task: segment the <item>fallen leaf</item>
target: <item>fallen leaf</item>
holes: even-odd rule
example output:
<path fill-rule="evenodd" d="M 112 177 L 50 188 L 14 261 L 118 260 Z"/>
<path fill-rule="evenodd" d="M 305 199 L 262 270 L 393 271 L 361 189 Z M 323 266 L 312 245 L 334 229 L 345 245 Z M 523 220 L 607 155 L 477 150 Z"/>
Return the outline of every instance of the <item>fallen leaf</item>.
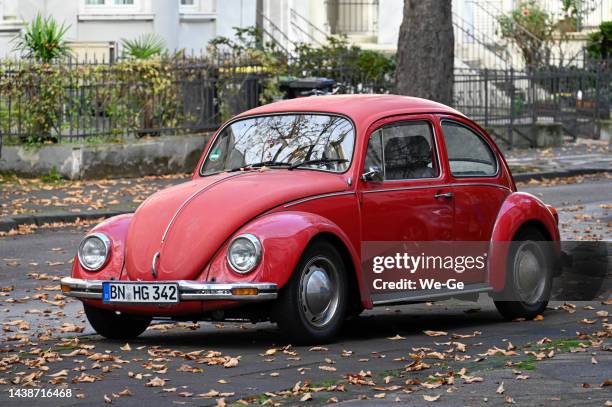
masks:
<path fill-rule="evenodd" d="M 441 396 L 440 395 L 432 396 L 427 395 L 423 395 L 423 399 L 426 401 L 430 402 L 434 402 L 439 400 Z"/>
<path fill-rule="evenodd" d="M 499 394 L 503 394 L 505 390 L 504 387 L 504 382 L 502 381 L 498 388 L 497 387 L 496 393 Z"/>
<path fill-rule="evenodd" d="M 427 330 L 423 331 L 423 333 L 428 336 L 433 337 L 444 336 L 448 335 L 448 333 L 443 331 L 436 331 Z"/>
<path fill-rule="evenodd" d="M 154 378 L 148 381 L 145 385 L 145 386 L 150 387 L 162 387 L 165 385 L 166 381 L 167 380 L 155 376 Z"/>
<path fill-rule="evenodd" d="M 304 402 L 312 400 L 312 396 L 311 393 L 305 393 L 300 399 L 301 402 Z"/>

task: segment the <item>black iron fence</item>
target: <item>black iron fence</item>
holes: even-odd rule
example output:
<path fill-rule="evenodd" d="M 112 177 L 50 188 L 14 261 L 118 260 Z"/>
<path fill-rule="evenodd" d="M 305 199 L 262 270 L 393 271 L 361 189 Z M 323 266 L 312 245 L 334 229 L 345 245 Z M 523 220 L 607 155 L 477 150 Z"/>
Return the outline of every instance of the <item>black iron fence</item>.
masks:
<path fill-rule="evenodd" d="M 206 132 L 215 129 L 226 119 L 235 114 L 279 97 L 278 86 L 284 77 L 320 76 L 335 79 L 338 93 L 393 93 L 393 72 L 374 74 L 365 69 L 357 72 L 339 58 L 303 61 L 291 60 L 272 68 L 256 62 L 236 59 L 178 58 L 158 61 L 124 61 L 112 64 L 88 64 L 66 63 L 49 65 L 28 62 L 0 63 L 0 143 L 23 143 L 89 141 L 112 138 L 120 139 L 150 136 Z M 565 138 L 598 137 L 600 121 L 610 117 L 612 75 L 609 63 L 576 68 L 520 71 L 506 70 L 455 70 L 454 107 L 476 120 L 508 147 L 538 145 L 543 130 L 560 132 Z"/>
<path fill-rule="evenodd" d="M 506 70 L 456 70 L 454 86 L 454 107 L 477 121 L 507 147 L 533 147 L 550 144 L 552 138 L 573 139 L 580 137 L 599 138 L 601 120 L 610 118 L 612 75 L 609 64 L 598 64 L 583 68 L 543 68 L 524 71 Z"/>
<path fill-rule="evenodd" d="M 0 138 L 14 142 L 68 142 L 95 137 L 120 138 L 167 134 L 203 132 L 216 129 L 223 120 L 234 114 L 259 105 L 262 85 L 263 68 L 248 63 L 215 61 L 178 58 L 160 61 L 125 61 L 113 64 L 82 64 L 69 62 L 51 65 L 24 61 L 0 64 Z"/>

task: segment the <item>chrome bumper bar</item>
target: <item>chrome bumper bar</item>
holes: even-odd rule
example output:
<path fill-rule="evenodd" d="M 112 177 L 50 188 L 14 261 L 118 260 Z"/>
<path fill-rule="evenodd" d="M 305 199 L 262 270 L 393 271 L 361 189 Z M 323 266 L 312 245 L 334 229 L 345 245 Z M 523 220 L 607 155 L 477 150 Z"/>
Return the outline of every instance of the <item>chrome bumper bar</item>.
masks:
<path fill-rule="evenodd" d="M 161 281 L 158 283 L 167 282 L 177 283 L 179 291 L 179 301 L 220 300 L 253 301 L 271 300 L 277 298 L 278 290 L 276 284 L 270 283 L 202 283 L 193 281 L 181 280 L 175 281 Z M 77 279 L 70 277 L 61 278 L 61 287 L 64 294 L 71 297 L 87 299 L 102 299 L 102 280 L 89 280 Z M 157 283 L 153 281 L 149 283 Z"/>

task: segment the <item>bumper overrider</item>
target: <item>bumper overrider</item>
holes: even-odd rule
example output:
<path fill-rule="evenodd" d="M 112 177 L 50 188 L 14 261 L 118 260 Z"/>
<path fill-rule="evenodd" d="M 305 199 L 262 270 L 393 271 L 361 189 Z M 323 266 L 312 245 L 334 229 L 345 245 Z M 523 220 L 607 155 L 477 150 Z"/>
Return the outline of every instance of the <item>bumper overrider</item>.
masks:
<path fill-rule="evenodd" d="M 204 283 L 193 281 L 180 280 L 176 281 L 162 281 L 175 283 L 178 285 L 179 295 L 179 301 L 225 300 L 246 301 L 259 301 L 276 299 L 278 294 L 278 289 L 276 284 L 272 283 Z M 103 294 L 103 280 L 86 280 L 69 277 L 61 278 L 61 288 L 64 294 L 71 297 L 86 299 L 102 300 Z"/>

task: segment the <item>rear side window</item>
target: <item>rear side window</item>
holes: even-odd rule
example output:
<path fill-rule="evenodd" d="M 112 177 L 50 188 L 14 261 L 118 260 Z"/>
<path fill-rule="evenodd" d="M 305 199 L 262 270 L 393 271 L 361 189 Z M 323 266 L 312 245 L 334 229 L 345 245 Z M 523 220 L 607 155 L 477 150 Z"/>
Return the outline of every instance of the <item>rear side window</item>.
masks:
<path fill-rule="evenodd" d="M 366 171 L 373 167 L 378 167 L 383 171 L 385 180 L 401 180 L 427 178 L 433 178 L 438 176 L 438 170 L 434 158 L 434 150 L 432 130 L 430 124 L 421 120 L 412 122 L 404 122 L 386 126 L 373 133 L 369 141 L 365 164 Z"/>
<path fill-rule="evenodd" d="M 442 128 L 452 175 L 457 177 L 484 176 L 494 176 L 497 172 L 497 162 L 493 152 L 487 143 L 483 140 L 481 136 L 465 126 L 454 122 L 446 121 L 442 121 Z"/>

